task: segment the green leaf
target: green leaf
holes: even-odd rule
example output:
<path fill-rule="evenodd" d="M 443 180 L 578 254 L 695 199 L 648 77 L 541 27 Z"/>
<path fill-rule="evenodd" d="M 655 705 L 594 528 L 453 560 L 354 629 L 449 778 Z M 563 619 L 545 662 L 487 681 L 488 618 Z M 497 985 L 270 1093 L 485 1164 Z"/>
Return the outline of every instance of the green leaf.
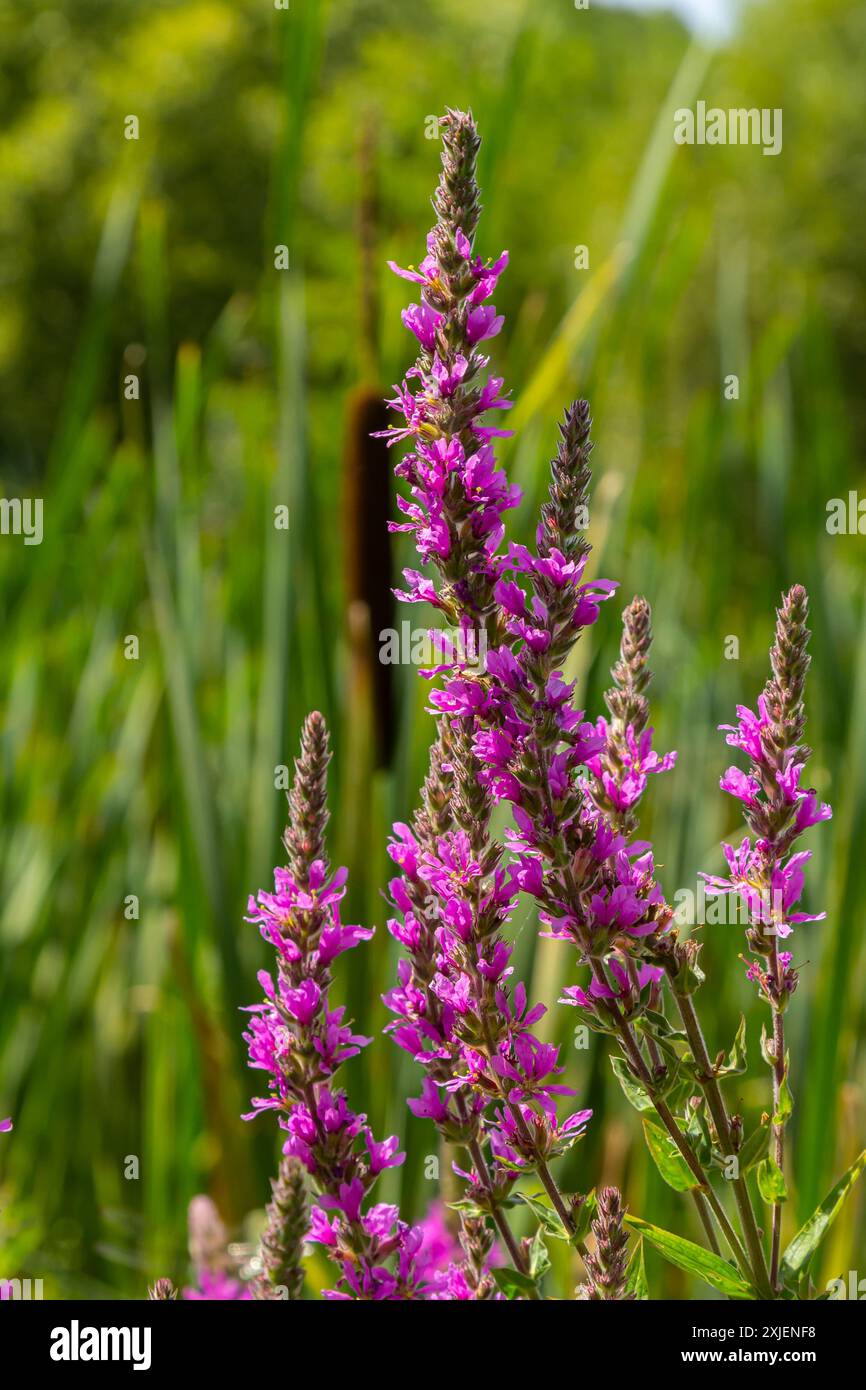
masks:
<path fill-rule="evenodd" d="M 689 1168 L 685 1160 L 668 1134 L 649 1120 L 643 1120 L 643 1126 L 645 1139 L 652 1158 L 660 1174 L 666 1183 L 676 1191 L 683 1192 L 702 1186 Z"/>
<path fill-rule="evenodd" d="M 530 1269 L 529 1271 L 531 1279 L 536 1282 L 549 1270 L 551 1263 L 542 1228 L 538 1228 L 531 1242 L 529 1254 Z"/>
<path fill-rule="evenodd" d="M 610 1061 L 615 1074 L 627 1099 L 636 1110 L 643 1113 L 654 1109 L 653 1102 L 645 1088 L 632 1074 L 624 1058 L 611 1056 Z"/>
<path fill-rule="evenodd" d="M 642 1016 L 652 1027 L 655 1036 L 662 1035 L 667 1036 L 673 1033 L 674 1031 L 670 1023 L 664 1014 L 646 1008 Z"/>
<path fill-rule="evenodd" d="M 521 1297 L 533 1296 L 536 1290 L 534 1279 L 510 1267 L 493 1268 L 491 1272 L 498 1287 L 506 1296 L 509 1301 Z"/>
<path fill-rule="evenodd" d="M 634 1296 L 636 1300 L 644 1301 L 649 1299 L 649 1294 L 645 1268 L 644 1249 L 643 1239 L 638 1239 L 628 1264 L 626 1283 L 626 1291 Z"/>
<path fill-rule="evenodd" d="M 590 1231 L 591 1223 L 597 1212 L 598 1203 L 595 1189 L 592 1189 L 586 1196 L 579 1208 L 574 1213 L 576 1224 L 575 1230 L 571 1238 L 571 1243 L 577 1247 L 585 1240 Z"/>
<path fill-rule="evenodd" d="M 851 1190 L 866 1166 L 866 1149 L 864 1149 L 844 1175 L 831 1190 L 813 1214 L 793 1238 L 784 1253 L 781 1266 L 781 1275 L 784 1282 L 798 1278 L 805 1269 L 842 1207 Z"/>
<path fill-rule="evenodd" d="M 684 1062 L 693 1063 L 693 1059 L 685 1033 L 680 1033 L 668 1030 L 665 1034 L 646 1025 L 645 1019 L 641 1018 L 634 1021 L 635 1030 L 646 1036 L 651 1037 L 664 1054 L 670 1058 L 676 1065 Z"/>
<path fill-rule="evenodd" d="M 758 1295 L 755 1289 L 744 1280 L 734 1268 L 720 1257 L 685 1239 L 655 1226 L 639 1218 L 626 1215 L 625 1224 L 647 1239 L 673 1265 L 703 1280 L 718 1291 L 732 1298 L 756 1300 Z"/>
<path fill-rule="evenodd" d="M 773 1050 L 772 1039 L 768 1033 L 765 1024 L 762 1024 L 761 1035 L 761 1052 L 764 1061 L 772 1068 L 775 1063 L 775 1055 Z"/>
<path fill-rule="evenodd" d="M 705 1099 L 701 1096 L 697 1105 L 688 1105 L 684 1117 L 684 1132 L 689 1139 L 699 1161 L 705 1167 L 715 1160 L 711 1136 L 707 1120 Z"/>
<path fill-rule="evenodd" d="M 616 1036 L 616 1026 L 612 1023 L 606 1026 L 599 1017 L 593 1011 L 585 1009 L 579 1005 L 575 1005 L 572 1017 L 576 1016 L 582 1024 L 589 1028 L 592 1032 Z"/>
<path fill-rule="evenodd" d="M 778 1205 L 786 1201 L 788 1197 L 787 1185 L 784 1176 L 775 1159 L 770 1154 L 759 1163 L 756 1176 L 759 1191 L 764 1201 L 771 1205 Z"/>
<path fill-rule="evenodd" d="M 773 1124 L 778 1125 L 784 1125 L 792 1113 L 793 1109 L 793 1097 L 788 1082 L 788 1058 L 786 1055 L 785 1074 L 780 1089 L 778 1108 L 773 1117 Z"/>
<path fill-rule="evenodd" d="M 535 1215 L 546 1233 L 555 1238 L 563 1240 L 569 1240 L 569 1233 L 564 1230 L 561 1220 L 556 1213 L 541 1200 L 541 1194 L 530 1195 L 519 1191 L 515 1196 L 529 1207 Z"/>
<path fill-rule="evenodd" d="M 720 1068 L 717 1073 L 717 1078 L 740 1074 L 746 1071 L 747 1065 L 746 1025 L 745 1015 L 741 1015 L 740 1023 L 730 1052 L 725 1065 Z"/>
<path fill-rule="evenodd" d="M 472 1217 L 482 1217 L 488 1214 L 486 1210 L 470 1199 L 461 1199 L 447 1204 L 448 1208 L 455 1211 L 463 1212 Z"/>

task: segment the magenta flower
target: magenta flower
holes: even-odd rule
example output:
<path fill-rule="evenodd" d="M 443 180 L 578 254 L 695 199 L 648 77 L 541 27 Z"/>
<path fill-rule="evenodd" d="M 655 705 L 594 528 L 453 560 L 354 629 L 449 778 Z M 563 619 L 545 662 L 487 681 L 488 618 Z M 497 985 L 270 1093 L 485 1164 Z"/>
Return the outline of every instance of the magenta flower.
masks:
<path fill-rule="evenodd" d="M 251 1299 L 251 1293 L 243 1284 L 224 1273 L 212 1272 L 203 1269 L 199 1275 L 199 1288 L 188 1287 L 184 1289 L 182 1294 L 183 1300 L 196 1301 L 245 1301 Z"/>
<path fill-rule="evenodd" d="M 732 765 L 720 780 L 721 789 L 730 793 L 749 806 L 754 806 L 761 791 L 761 785 L 756 778 L 748 776 L 736 767 Z"/>

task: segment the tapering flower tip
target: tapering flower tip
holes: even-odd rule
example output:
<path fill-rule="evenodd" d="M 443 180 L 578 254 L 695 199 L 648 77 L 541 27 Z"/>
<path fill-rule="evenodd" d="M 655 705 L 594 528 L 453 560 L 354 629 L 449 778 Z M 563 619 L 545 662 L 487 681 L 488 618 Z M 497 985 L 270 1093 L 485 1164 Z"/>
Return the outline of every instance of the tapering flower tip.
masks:
<path fill-rule="evenodd" d="M 476 175 L 477 157 L 481 142 L 475 122 L 470 112 L 448 109 L 440 121 L 443 148 L 442 157 L 442 171 L 433 202 L 438 219 L 453 237 L 458 230 L 471 242 L 481 211 Z"/>
<path fill-rule="evenodd" d="M 148 1289 L 148 1301 L 163 1301 L 176 1300 L 178 1295 L 176 1290 L 171 1280 L 166 1278 L 158 1278 Z"/>
<path fill-rule="evenodd" d="M 630 1301 L 633 1297 L 627 1290 L 627 1266 L 628 1234 L 624 1227 L 625 1209 L 618 1188 L 611 1186 L 600 1189 L 597 1214 L 592 1223 L 592 1230 L 596 1240 L 596 1251 L 585 1258 L 587 1281 L 576 1290 L 577 1299 L 584 1300 Z"/>
<path fill-rule="evenodd" d="M 261 1239 L 262 1274 L 254 1284 L 254 1299 L 266 1301 L 284 1297 L 290 1300 L 300 1299 L 304 1281 L 304 1272 L 302 1264 L 302 1247 L 309 1223 L 303 1163 L 295 1156 L 287 1155 L 282 1158 L 277 1178 L 271 1181 L 272 1199 L 267 1208 L 267 1223 Z"/>
<path fill-rule="evenodd" d="M 588 554 L 591 548 L 585 533 L 588 517 L 588 503 L 591 474 L 589 459 L 593 447 L 590 437 L 592 422 L 589 404 L 584 400 L 577 400 L 567 409 L 559 428 L 560 437 L 556 455 L 551 464 L 551 479 L 548 499 L 541 507 L 541 522 L 537 539 L 540 554 L 547 555 L 554 549 L 558 549 L 572 559 Z"/>
<path fill-rule="evenodd" d="M 315 710 L 307 716 L 302 729 L 299 756 L 295 763 L 295 777 L 288 796 L 289 818 L 283 841 L 288 857 L 288 867 L 299 885 L 307 882 L 312 864 L 319 859 L 327 867 L 325 848 L 325 833 L 329 817 L 327 806 L 327 768 L 330 760 L 329 735 L 324 717 Z"/>
<path fill-rule="evenodd" d="M 473 1217 L 461 1212 L 459 1240 L 465 1256 L 464 1276 L 475 1300 L 482 1301 L 494 1300 L 498 1296 L 495 1284 L 489 1273 L 488 1264 L 494 1240 L 494 1236 L 484 1217 Z"/>
<path fill-rule="evenodd" d="M 765 692 L 776 739 L 781 746 L 790 746 L 800 741 L 805 725 L 805 711 L 802 703 L 805 681 L 811 659 L 806 650 L 811 633 L 806 624 L 808 616 L 808 596 L 804 587 L 798 584 L 793 586 L 782 598 L 781 606 L 777 609 L 775 639 L 770 654 L 773 676 Z"/>
<path fill-rule="evenodd" d="M 623 726 L 632 725 L 638 735 L 645 727 L 649 711 L 645 693 L 652 679 L 652 674 L 648 661 L 652 640 L 651 609 L 646 599 L 636 595 L 622 613 L 623 628 L 620 649 L 620 657 L 613 667 L 611 673 L 616 686 L 606 694 L 606 701 L 613 717 L 621 720 Z"/>

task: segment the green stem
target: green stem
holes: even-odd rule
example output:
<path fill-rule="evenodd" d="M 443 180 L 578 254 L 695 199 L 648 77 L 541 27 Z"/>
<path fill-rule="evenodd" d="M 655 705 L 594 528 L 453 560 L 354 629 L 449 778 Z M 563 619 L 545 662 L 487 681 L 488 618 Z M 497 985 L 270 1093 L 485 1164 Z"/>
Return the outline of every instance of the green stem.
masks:
<path fill-rule="evenodd" d="M 783 1013 L 774 1007 L 773 1016 L 773 1046 L 774 1058 L 772 1068 L 773 1094 L 773 1116 L 779 1115 L 782 1086 L 785 1079 L 785 1042 Z M 778 1291 L 781 1244 L 782 1207 L 780 1203 L 774 1203 L 772 1209 L 771 1262 L 770 1277 L 773 1289 Z M 784 1149 L 784 1118 L 773 1124 L 774 1156 L 779 1171 L 783 1173 Z M 781 969 L 779 959 L 777 938 L 773 937 L 770 960 L 773 974 L 777 986 L 781 992 Z"/>
<path fill-rule="evenodd" d="M 528 1267 L 515 1238 L 501 1209 L 495 1202 L 491 1202 L 491 1214 L 508 1252 L 510 1258 L 515 1269 L 524 1274 L 528 1274 Z M 488 1193 L 492 1194 L 491 1182 L 485 1158 L 477 1139 L 469 1141 L 468 1148 L 479 1178 Z M 538 1298 L 537 1292 L 533 1291 L 533 1297 Z"/>
<path fill-rule="evenodd" d="M 515 1269 L 524 1274 L 528 1273 L 528 1268 L 503 1211 L 493 1200 L 493 1191 L 488 1166 L 479 1142 L 477 1138 L 467 1141 L 467 1147 L 480 1182 L 491 1199 L 491 1214 Z M 462 1098 L 458 1098 L 458 1111 L 464 1123 L 468 1119 L 465 1105 Z"/>
<path fill-rule="evenodd" d="M 536 1155 L 534 1162 L 534 1167 L 567 1234 L 572 1238 L 576 1230 L 576 1224 L 546 1160 Z M 532 1145 L 531 1134 L 519 1106 L 510 1101 L 506 1101 L 524 1138 Z M 587 1252 L 585 1242 L 574 1242 L 575 1247 L 583 1258 Z"/>
<path fill-rule="evenodd" d="M 720 1255 L 720 1248 L 707 1204 L 702 1192 L 691 1188 L 691 1195 L 711 1249 L 715 1254 Z"/>
<path fill-rule="evenodd" d="M 614 999 L 607 1002 L 626 1056 L 648 1093 L 658 1116 L 699 1185 L 702 1193 L 710 1207 L 744 1277 L 751 1283 L 753 1278 L 749 1262 L 734 1230 L 694 1151 L 677 1124 L 675 1118 L 666 1103 L 654 1094 L 655 1083 L 645 1063 L 632 1030 L 620 1011 L 618 1002 Z M 603 964 L 596 956 L 590 961 L 596 979 L 609 988 Z"/>
<path fill-rule="evenodd" d="M 707 1100 L 720 1143 L 724 1145 L 727 1153 L 734 1154 L 730 1122 L 725 1101 L 711 1062 L 699 1020 L 691 996 L 678 995 L 671 981 L 673 995 L 700 1074 L 698 1079 Z M 745 1177 L 739 1173 L 732 1183 L 752 1268 L 752 1277 L 757 1289 L 767 1298 L 773 1298 L 773 1286 L 770 1281 L 763 1247 Z"/>

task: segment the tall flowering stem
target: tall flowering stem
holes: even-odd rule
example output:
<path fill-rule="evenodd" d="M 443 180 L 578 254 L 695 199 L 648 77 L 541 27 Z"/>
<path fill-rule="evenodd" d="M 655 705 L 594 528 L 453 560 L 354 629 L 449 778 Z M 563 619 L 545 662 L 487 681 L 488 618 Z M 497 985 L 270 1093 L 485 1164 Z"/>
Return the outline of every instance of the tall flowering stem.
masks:
<path fill-rule="evenodd" d="M 460 683 L 465 667 L 458 652 L 450 668 L 469 703 L 434 691 L 431 701 L 440 714 L 437 748 L 425 792 L 426 805 L 414 827 L 396 826 L 392 854 L 403 873 L 390 887 L 397 916 L 388 925 L 408 953 L 400 968 L 400 985 L 386 1000 L 399 1018 L 392 1034 L 428 1070 L 422 1099 L 411 1107 L 434 1118 L 444 1136 L 467 1147 L 473 1161 L 472 1183 L 481 1208 L 491 1212 L 518 1268 L 521 1262 L 503 1220 L 514 1171 L 535 1167 L 569 1232 L 574 1226 L 569 1207 L 553 1180 L 547 1160 L 578 1138 L 589 1115 L 581 1111 L 559 1126 L 553 1097 L 566 1091 L 553 1080 L 560 1070 L 556 1049 L 543 1046 L 530 1031 L 543 1009 L 527 1009 L 525 988 L 509 984 L 511 948 L 501 935 L 519 886 L 500 866 L 501 851 L 488 834 L 493 795 L 488 777 L 482 775 L 473 739 L 481 730 L 472 701 L 473 679 Z M 487 411 L 509 407 L 499 378 L 480 379 L 489 362 L 478 346 L 499 332 L 503 319 L 487 301 L 508 261 L 505 253 L 491 265 L 474 254 L 472 242 L 480 210 L 475 170 L 479 141 L 472 115 L 451 111 L 442 119 L 442 172 L 434 200 L 437 217 L 420 270 L 391 268 L 421 289 L 421 303 L 404 310 L 403 321 L 419 340 L 419 356 L 392 404 L 403 413 L 404 422 L 387 433 L 392 441 L 409 440 L 412 447 L 395 470 L 410 486 L 411 499 L 399 501 L 407 521 L 391 528 L 411 533 L 432 578 L 408 568 L 405 601 L 429 601 L 463 632 L 482 630 L 487 643 L 498 649 L 511 619 L 499 600 L 503 573 L 520 560 L 499 554 L 504 514 L 520 497 L 497 468 L 491 439 L 506 432 L 483 422 Z M 570 563 L 554 546 L 558 515 L 573 508 L 580 481 L 564 470 L 558 514 L 549 518 L 551 566 Z M 569 430 L 577 449 L 589 428 L 578 414 Z M 437 792 L 445 776 L 452 796 Z"/>
<path fill-rule="evenodd" d="M 676 762 L 675 752 L 659 757 L 652 749 L 652 729 L 648 727 L 649 707 L 646 692 L 653 678 L 649 662 L 652 639 L 651 609 L 645 598 L 637 596 L 624 611 L 620 658 L 611 671 L 614 684 L 605 697 L 610 719 L 597 721 L 605 741 L 602 753 L 589 764 L 595 776 L 592 797 L 610 825 L 632 836 L 639 827 L 638 806 L 646 789 L 648 774 L 669 770 Z M 693 994 L 703 978 L 697 963 L 697 947 L 690 941 L 680 946 L 673 931 L 656 932 L 645 944 L 647 952 L 656 951 L 649 969 L 657 983 L 665 968 L 694 1058 L 694 1078 L 702 1089 L 715 1124 L 718 1142 L 728 1155 L 734 1151 L 735 1135 L 693 1003 Z M 718 1249 L 706 1209 L 708 1204 L 744 1270 L 761 1290 L 768 1292 L 767 1270 L 756 1219 L 745 1179 L 739 1173 L 734 1180 L 734 1191 L 748 1254 L 732 1244 L 731 1232 L 706 1179 L 703 1190 L 693 1190 L 693 1198 L 712 1249 Z M 654 1080 L 665 1076 L 666 1067 L 650 1028 L 644 1034 Z M 633 988 L 639 984 L 640 974 L 633 960 L 625 963 Z M 664 1108 L 661 1118 L 672 1135 Z M 690 1168 L 696 1173 L 695 1162 L 688 1158 Z M 618 1031 L 629 1030 L 625 1020 Z"/>
<path fill-rule="evenodd" d="M 251 1066 L 268 1075 L 268 1096 L 254 1100 L 249 1119 L 267 1110 L 275 1111 L 286 1136 L 283 1154 L 300 1162 L 309 1175 L 319 1202 L 312 1208 L 309 1238 L 322 1244 L 339 1269 L 338 1286 L 327 1295 L 337 1299 L 399 1300 L 426 1296 L 426 1283 L 418 1258 L 422 1234 L 401 1221 L 396 1207 L 370 1203 L 371 1192 L 381 1171 L 404 1161 L 395 1137 L 377 1142 L 362 1115 L 352 1112 L 345 1092 L 334 1083 L 337 1070 L 370 1040 L 354 1034 L 344 1019 L 344 1007 L 330 1007 L 331 968 L 336 956 L 370 938 L 373 932 L 341 923 L 339 904 L 345 892 L 345 870 L 330 875 L 325 846 L 328 735 L 322 715 L 312 713 L 305 722 L 289 803 L 289 822 L 284 839 L 288 864 L 275 870 L 275 891 L 250 898 L 249 917 L 276 952 L 276 975 L 258 974 L 265 1000 L 251 1007 L 247 1041 Z"/>
<path fill-rule="evenodd" d="M 799 981 L 789 950 L 779 950 L 779 942 L 791 935 L 794 925 L 823 919 L 825 914 L 809 914 L 795 909 L 804 889 L 804 867 L 812 856 L 810 851 L 792 852 L 796 841 L 809 827 L 832 818 L 831 806 L 820 802 L 815 790 L 801 785 L 810 750 L 802 741 L 806 717 L 803 697 L 808 666 L 808 598 L 804 588 L 796 584 L 783 598 L 777 613 L 775 640 L 770 652 L 771 676 L 758 700 L 757 712 L 738 705 L 738 724 L 724 727 L 729 745 L 747 754 L 751 762 L 747 772 L 731 766 L 721 780 L 721 787 L 741 802 L 744 818 L 755 839 L 745 838 L 737 849 L 723 845 L 731 877 L 705 876 L 710 893 L 736 894 L 748 908 L 747 943 L 752 957 L 746 973 L 772 1011 L 772 1038 L 764 1037 L 762 1049 L 773 1076 L 773 1158 L 764 1186 L 773 1195 L 770 1276 L 774 1288 L 778 1287 L 781 1241 L 782 1202 L 785 1196 L 784 1165 L 784 1130 L 793 1106 L 788 1082 L 789 1060 L 785 1045 L 784 1014 Z"/>

